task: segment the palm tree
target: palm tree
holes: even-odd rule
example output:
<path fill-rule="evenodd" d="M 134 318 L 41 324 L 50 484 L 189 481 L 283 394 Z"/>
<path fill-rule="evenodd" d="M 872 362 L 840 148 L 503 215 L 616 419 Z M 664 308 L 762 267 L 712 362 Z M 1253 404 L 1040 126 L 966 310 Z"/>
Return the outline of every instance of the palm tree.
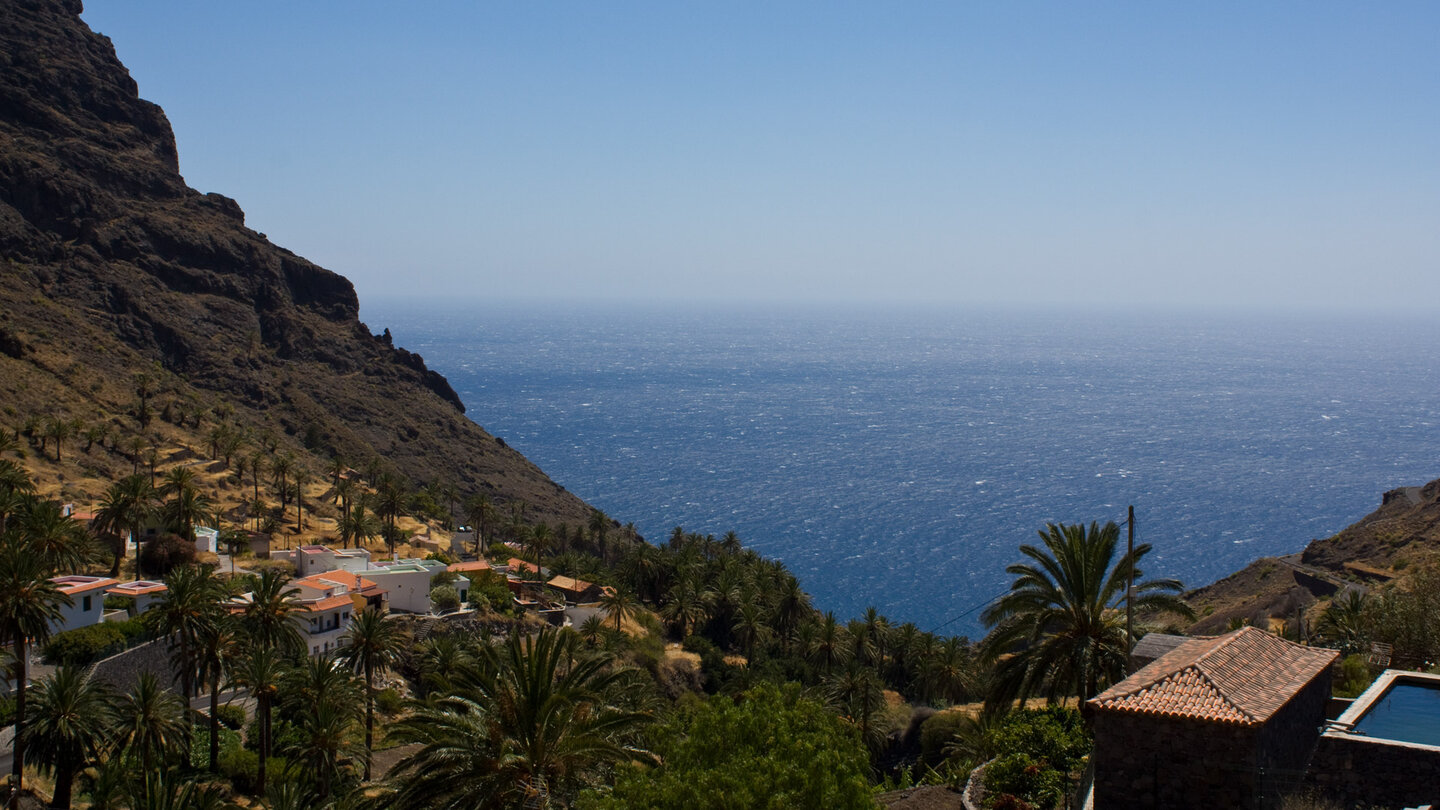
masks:
<path fill-rule="evenodd" d="M 271 568 L 262 572 L 241 615 L 241 626 L 246 634 L 256 645 L 268 648 L 278 648 L 288 653 L 303 653 L 304 643 L 301 637 L 297 614 L 299 590 L 288 585 L 288 578 Z"/>
<path fill-rule="evenodd" d="M 353 748 L 351 732 L 355 713 L 354 705 L 328 700 L 314 705 L 302 715 L 298 724 L 298 739 L 283 749 L 315 779 L 317 788 L 314 807 L 326 806 L 334 783 L 341 775 L 341 756 Z"/>
<path fill-rule="evenodd" d="M 115 555 L 110 574 L 111 578 L 118 576 L 125 554 L 127 537 L 137 539 L 144 524 L 155 512 L 154 493 L 145 477 L 140 475 L 131 475 L 111 484 L 102 498 L 96 515 L 95 528 L 102 535 L 114 538 Z"/>
<path fill-rule="evenodd" d="M 777 632 L 783 637 L 788 638 L 804 619 L 812 613 L 809 597 L 800 586 L 798 579 L 786 572 L 778 588 L 774 619 Z"/>
<path fill-rule="evenodd" d="M 455 695 L 442 698 L 433 706 L 421 706 L 392 732 L 397 741 L 421 746 L 396 766 L 389 806 L 397 808 L 548 806 L 552 796 L 567 797 L 598 769 L 613 763 L 654 758 L 634 744 L 635 737 L 651 716 L 619 703 L 631 690 L 633 670 L 613 667 L 611 656 L 599 654 L 578 658 L 577 635 L 546 628 L 533 637 L 515 633 L 502 647 L 481 647 L 482 659 Z"/>
<path fill-rule="evenodd" d="M 59 669 L 51 676 L 42 679 L 35 685 L 31 721 L 26 727 L 28 760 L 40 766 L 44 774 L 54 773 L 55 789 L 51 807 L 70 809 L 74 778 L 80 770 L 97 757 L 106 744 L 111 725 L 111 693 L 103 682 L 90 679 L 87 668 L 66 666 Z"/>
<path fill-rule="evenodd" d="M 737 613 L 732 626 L 733 632 L 742 645 L 747 659 L 753 659 L 755 646 L 767 639 L 772 632 L 766 620 L 767 616 L 764 607 L 757 599 L 746 600 Z"/>
<path fill-rule="evenodd" d="M 373 744 L 375 677 L 397 665 L 404 647 L 404 637 L 395 624 L 387 619 L 378 609 L 366 608 L 355 616 L 342 640 L 338 656 L 355 671 L 363 675 L 365 683 L 365 752 L 364 781 L 370 781 Z"/>
<path fill-rule="evenodd" d="M 195 540 L 195 526 L 203 522 L 208 522 L 214 520 L 212 500 L 193 486 L 178 490 L 171 499 L 166 500 L 161 509 L 161 514 L 168 528 L 192 544 Z"/>
<path fill-rule="evenodd" d="M 627 619 L 632 619 L 639 613 L 640 605 L 633 595 L 623 588 L 612 588 L 601 597 L 600 604 L 607 617 L 615 620 L 615 629 L 618 633 L 622 628 L 622 622 Z"/>
<path fill-rule="evenodd" d="M 45 562 L 53 571 L 74 572 L 96 559 L 97 551 L 92 537 L 83 525 L 65 513 L 58 502 L 33 499 L 19 517 L 19 528 L 27 546 Z"/>
<path fill-rule="evenodd" d="M 379 533 L 380 528 L 374 516 L 369 512 L 364 498 L 358 498 L 342 512 L 339 522 L 338 529 L 343 544 L 349 546 L 364 546 L 369 539 Z"/>
<path fill-rule="evenodd" d="M 253 643 L 238 659 L 230 671 L 233 684 L 247 689 L 256 702 L 256 717 L 259 735 L 258 746 L 259 762 L 256 786 L 258 793 L 264 794 L 267 776 L 267 763 L 272 751 L 271 719 L 273 703 L 279 687 L 284 669 L 281 653 L 275 647 Z"/>
<path fill-rule="evenodd" d="M 879 711 L 884 708 L 883 684 L 874 669 L 853 659 L 845 668 L 826 679 L 824 689 L 828 701 L 833 705 L 860 730 L 862 740 L 874 751 L 884 742 L 884 730 L 874 722 Z"/>
<path fill-rule="evenodd" d="M 1324 610 L 1316 629 L 1319 636 L 1326 642 L 1339 648 L 1344 656 L 1363 651 L 1369 638 L 1369 629 L 1366 622 L 1366 600 L 1363 592 L 1352 588 L 1336 596 Z"/>
<path fill-rule="evenodd" d="M 194 652 L 197 672 L 200 680 L 208 684 L 210 700 L 209 721 L 209 768 L 211 772 L 218 772 L 219 745 L 219 698 L 222 681 L 234 659 L 236 648 L 239 642 L 238 632 L 228 612 L 217 610 L 201 628 L 195 639 L 195 648 Z"/>
<path fill-rule="evenodd" d="M 310 472 L 303 467 L 297 467 L 293 475 L 297 509 L 297 528 L 303 532 L 305 528 L 304 513 L 304 501 L 306 490 L 310 483 Z"/>
<path fill-rule="evenodd" d="M 44 429 L 44 436 L 54 441 L 54 446 L 57 464 L 61 462 L 61 446 L 63 441 L 73 436 L 75 431 L 74 424 L 71 420 L 60 418 L 52 418 L 46 421 Z"/>
<path fill-rule="evenodd" d="M 848 642 L 845 628 L 839 624 L 833 612 L 826 611 L 807 653 L 809 660 L 825 674 L 849 660 L 852 647 Z"/>
<path fill-rule="evenodd" d="M 466 501 L 466 509 L 467 517 L 476 533 L 475 541 L 476 545 L 475 553 L 478 559 L 481 555 L 481 544 L 483 540 L 490 537 L 491 528 L 495 515 L 495 510 L 488 496 L 481 494 Z"/>
<path fill-rule="evenodd" d="M 543 555 L 550 550 L 554 541 L 553 535 L 548 525 L 542 522 L 535 525 L 529 533 L 528 542 L 529 547 L 538 568 L 543 559 Z"/>
<path fill-rule="evenodd" d="M 1021 545 L 1020 550 L 1030 561 L 1009 566 L 1007 572 L 1016 577 L 1009 592 L 982 613 L 982 620 L 992 629 L 984 643 L 985 658 L 996 662 L 991 703 L 1005 706 L 1014 699 L 1040 695 L 1052 700 L 1075 696 L 1086 701 L 1106 685 L 1123 677 L 1133 640 L 1126 637 L 1121 605 L 1132 568 L 1136 579 L 1143 575 L 1137 565 L 1152 546 L 1144 543 L 1115 561 L 1119 530 L 1113 521 L 1104 526 L 1052 524 L 1039 533 L 1044 546 Z M 1140 610 L 1172 612 L 1193 619 L 1193 611 L 1175 595 L 1183 588 L 1175 579 L 1160 579 L 1135 584 L 1134 607 Z"/>
<path fill-rule="evenodd" d="M 193 468 L 181 465 L 168 470 L 163 477 L 158 493 L 160 497 L 165 498 L 198 487 L 198 477 Z"/>
<path fill-rule="evenodd" d="M 941 644 L 938 650 L 924 659 L 922 680 L 927 694 L 940 696 L 954 703 L 962 702 L 972 691 L 975 684 L 974 668 L 969 650 L 960 638 L 950 637 Z"/>
<path fill-rule="evenodd" d="M 282 703 L 286 706 L 290 717 L 299 717 L 300 738 L 288 750 L 315 778 L 321 803 L 328 799 L 331 787 L 340 771 L 339 756 L 348 749 L 351 725 L 358 715 L 358 685 L 354 675 L 337 661 L 329 658 L 309 657 L 283 677 Z"/>
<path fill-rule="evenodd" d="M 662 611 L 665 618 L 677 625 L 683 641 L 691 632 L 708 618 L 709 612 L 703 592 L 698 588 L 693 577 L 686 576 L 667 592 L 666 603 Z"/>
<path fill-rule="evenodd" d="M 144 615 L 144 620 L 149 628 L 167 638 L 175 670 L 179 673 L 183 698 L 188 699 L 196 694 L 194 687 L 199 661 L 197 654 L 203 636 L 209 626 L 219 620 L 224 589 L 215 577 L 213 565 L 177 567 L 165 578 L 166 590 Z"/>
<path fill-rule="evenodd" d="M 397 533 L 396 524 L 399 517 L 404 513 L 407 500 L 407 493 L 400 481 L 387 474 L 382 476 L 377 489 L 377 498 L 374 511 L 385 521 L 385 534 L 389 552 L 393 558 Z"/>
<path fill-rule="evenodd" d="M 17 808 L 22 782 L 22 767 L 25 757 L 25 739 L 28 649 L 30 644 L 40 645 L 49 640 L 52 628 L 62 619 L 61 606 L 69 606 L 72 602 L 69 596 L 59 591 L 51 579 L 46 560 L 25 542 L 17 532 L 10 532 L 0 537 L 0 638 L 11 643 L 15 662 L 15 698 L 13 762 L 9 807 Z"/>
<path fill-rule="evenodd" d="M 130 692 L 120 697 L 115 703 L 115 739 L 118 750 L 138 755 L 145 773 L 151 773 L 159 766 L 163 767 L 171 757 L 188 750 L 189 725 L 185 718 L 186 710 L 184 701 L 173 692 L 163 687 L 154 674 L 146 672 L 141 674 Z"/>

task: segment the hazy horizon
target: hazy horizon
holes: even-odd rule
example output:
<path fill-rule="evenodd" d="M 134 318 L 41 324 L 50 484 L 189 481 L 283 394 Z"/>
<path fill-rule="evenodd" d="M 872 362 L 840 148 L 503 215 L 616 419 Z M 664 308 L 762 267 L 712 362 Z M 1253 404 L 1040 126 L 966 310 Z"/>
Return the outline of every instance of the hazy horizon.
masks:
<path fill-rule="evenodd" d="M 1440 244 L 1440 53 L 1430 43 L 1440 12 L 1433 4 L 1160 7 L 1152 4 L 729 4 L 713 7 L 647 3 L 581 4 L 191 4 L 160 0 L 89 0 L 83 18 L 113 42 L 146 98 L 162 105 L 176 130 L 181 170 L 192 187 L 237 198 L 252 229 L 355 282 L 361 298 L 475 296 L 522 306 L 536 301 L 881 303 L 978 306 L 1141 307 L 1307 311 L 1419 311 Z"/>

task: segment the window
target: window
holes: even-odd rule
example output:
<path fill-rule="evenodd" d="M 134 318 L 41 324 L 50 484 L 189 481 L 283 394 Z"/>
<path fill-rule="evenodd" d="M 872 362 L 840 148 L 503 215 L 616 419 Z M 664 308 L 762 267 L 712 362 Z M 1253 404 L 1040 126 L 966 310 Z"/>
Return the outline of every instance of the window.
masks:
<path fill-rule="evenodd" d="M 92 597 L 88 595 L 83 597 L 82 604 L 82 609 L 84 612 L 88 612 L 92 610 Z"/>

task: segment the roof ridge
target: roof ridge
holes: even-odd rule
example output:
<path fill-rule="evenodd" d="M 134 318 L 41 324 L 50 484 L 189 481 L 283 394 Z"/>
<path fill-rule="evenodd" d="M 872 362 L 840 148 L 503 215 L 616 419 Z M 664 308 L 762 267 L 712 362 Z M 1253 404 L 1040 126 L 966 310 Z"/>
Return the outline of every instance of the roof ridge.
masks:
<path fill-rule="evenodd" d="M 1198 661 L 1185 669 L 1193 669 L 1220 698 L 1230 708 L 1246 718 L 1246 722 L 1258 722 L 1259 718 L 1253 713 L 1240 706 L 1231 696 L 1211 675 L 1208 671 L 1201 667 Z M 1227 645 L 1219 645 L 1222 647 Z"/>

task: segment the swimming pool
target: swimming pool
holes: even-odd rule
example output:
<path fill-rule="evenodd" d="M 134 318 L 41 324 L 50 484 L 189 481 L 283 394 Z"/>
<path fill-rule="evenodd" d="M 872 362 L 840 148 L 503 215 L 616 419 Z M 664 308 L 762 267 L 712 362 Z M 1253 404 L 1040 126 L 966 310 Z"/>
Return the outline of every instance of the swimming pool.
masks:
<path fill-rule="evenodd" d="M 1396 679 L 1368 708 L 1355 724 L 1353 732 L 1367 737 L 1436 746 L 1440 746 L 1440 683 L 1408 679 Z"/>

